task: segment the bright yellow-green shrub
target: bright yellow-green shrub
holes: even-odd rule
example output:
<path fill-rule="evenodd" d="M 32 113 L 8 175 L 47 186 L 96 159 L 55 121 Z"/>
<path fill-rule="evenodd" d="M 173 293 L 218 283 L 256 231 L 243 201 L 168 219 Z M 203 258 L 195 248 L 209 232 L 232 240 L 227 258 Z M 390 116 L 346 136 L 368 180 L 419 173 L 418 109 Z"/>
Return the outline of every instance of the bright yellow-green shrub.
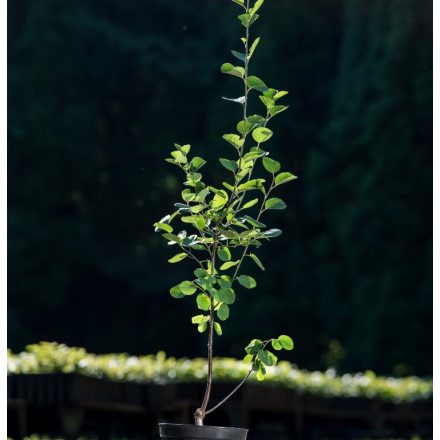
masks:
<path fill-rule="evenodd" d="M 192 359 L 167 357 L 163 351 L 155 355 L 133 356 L 126 354 L 112 354 L 98 355 L 89 353 L 83 348 L 69 347 L 65 345 L 52 342 L 41 342 L 42 343 L 27 346 L 25 351 L 19 354 L 14 354 L 8 350 L 8 374 L 31 374 L 60 372 L 67 373 L 73 372 L 95 377 L 124 381 L 163 383 L 205 381 L 207 370 L 206 360 L 201 358 Z M 277 366 L 268 368 L 267 378 L 262 386 L 275 384 L 294 389 L 300 392 L 332 397 L 356 397 L 379 398 L 397 403 L 432 398 L 432 380 L 416 377 L 398 378 L 377 376 L 371 370 L 364 373 L 337 375 L 333 369 L 322 372 L 301 370 L 287 362 L 279 362 Z M 231 358 L 216 358 L 214 376 L 217 381 L 231 382 L 241 380 L 247 373 L 250 366 L 242 361 Z M 252 375 L 250 381 L 257 380 Z"/>

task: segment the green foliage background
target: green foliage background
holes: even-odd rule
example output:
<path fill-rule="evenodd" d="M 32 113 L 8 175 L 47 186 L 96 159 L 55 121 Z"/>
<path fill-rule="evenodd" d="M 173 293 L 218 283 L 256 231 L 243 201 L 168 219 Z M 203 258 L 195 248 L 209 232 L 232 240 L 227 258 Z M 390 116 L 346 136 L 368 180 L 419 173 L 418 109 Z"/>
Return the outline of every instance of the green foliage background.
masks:
<path fill-rule="evenodd" d="M 219 135 L 230 130 L 238 116 L 220 96 L 235 96 L 231 83 L 218 69 L 241 34 L 234 9 L 227 0 L 72 1 L 18 0 L 8 4 L 9 193 L 8 208 L 9 346 L 18 352 L 25 344 L 43 339 L 87 347 L 90 351 L 165 352 L 178 356 L 204 355 L 206 338 L 197 334 L 190 322 L 195 305 L 171 299 L 167 289 L 182 279 L 192 264 L 168 265 L 167 260 L 173 254 L 149 225 L 168 212 L 180 188 L 177 171 L 163 161 L 174 142 L 192 144 L 194 151 L 210 161 L 203 172 L 218 184 L 224 174 L 214 159 L 225 146 Z M 273 154 L 301 179 L 279 192 L 289 209 L 272 219 L 285 235 L 262 249 L 262 260 L 271 270 L 259 275 L 258 290 L 241 295 L 222 337 L 216 339 L 216 355 L 241 356 L 242 345 L 256 334 L 285 332 L 293 336 L 297 346 L 288 359 L 306 368 L 338 367 L 342 371 L 373 369 L 381 373 L 430 374 L 432 354 L 432 60 L 432 3 L 426 0 L 268 0 L 256 29 L 262 38 L 253 66 L 260 78 L 291 92 L 286 101 L 291 107 L 274 125 Z M 247 310 L 239 315 L 240 303 Z"/>

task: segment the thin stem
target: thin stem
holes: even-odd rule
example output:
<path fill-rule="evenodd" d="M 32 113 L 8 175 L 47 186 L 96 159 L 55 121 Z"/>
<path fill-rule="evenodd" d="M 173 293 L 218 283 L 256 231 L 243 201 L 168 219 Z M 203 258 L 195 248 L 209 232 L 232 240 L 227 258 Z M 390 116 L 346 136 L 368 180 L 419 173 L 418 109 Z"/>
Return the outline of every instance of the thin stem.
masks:
<path fill-rule="evenodd" d="M 215 311 L 213 295 L 210 292 L 210 319 L 209 324 L 208 345 L 207 343 L 208 351 L 208 372 L 205 392 L 201 407 L 197 409 L 194 415 L 196 424 L 199 425 L 203 425 L 203 420 L 206 414 L 206 409 L 209 402 L 211 392 L 212 384 L 213 353 L 213 344 L 214 322 L 214 315 Z M 216 253 L 218 242 L 218 237 L 216 233 L 214 236 L 214 242 L 212 247 L 211 258 L 211 275 L 215 276 L 215 271 Z"/>
<path fill-rule="evenodd" d="M 213 407 L 207 411 L 206 410 L 205 415 L 207 415 L 214 411 L 222 405 L 234 395 L 244 384 L 251 374 L 253 370 L 251 369 L 248 373 L 236 387 L 223 399 Z"/>
<path fill-rule="evenodd" d="M 213 407 L 209 410 L 205 412 L 206 415 L 216 410 L 217 409 L 233 396 L 244 384 L 250 376 L 253 371 L 252 367 L 247 374 L 237 386 L 223 399 Z M 264 343 L 263 344 L 263 348 L 264 350 L 267 345 L 267 344 L 273 340 L 273 338 L 262 342 Z"/>

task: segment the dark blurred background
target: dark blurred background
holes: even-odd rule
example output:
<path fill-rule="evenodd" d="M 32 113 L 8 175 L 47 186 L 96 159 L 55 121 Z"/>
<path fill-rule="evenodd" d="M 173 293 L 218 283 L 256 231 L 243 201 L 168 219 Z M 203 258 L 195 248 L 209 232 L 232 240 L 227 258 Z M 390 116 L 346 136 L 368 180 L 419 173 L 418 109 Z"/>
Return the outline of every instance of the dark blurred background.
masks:
<path fill-rule="evenodd" d="M 215 184 L 222 180 L 216 157 L 231 152 L 220 136 L 231 131 L 240 117 L 240 107 L 219 99 L 223 96 L 239 96 L 239 82 L 218 72 L 222 62 L 234 60 L 228 50 L 238 47 L 242 29 L 235 17 L 240 9 L 228 0 L 70 0 L 17 0 L 8 3 L 9 45 L 9 201 L 9 281 L 8 346 L 16 351 L 38 340 L 54 340 L 98 352 L 121 351 L 137 354 L 164 350 L 171 356 L 204 356 L 207 342 L 189 322 L 195 308 L 193 300 L 175 300 L 167 293 L 170 286 L 189 275 L 192 264 L 169 265 L 166 260 L 174 254 L 150 225 L 169 212 L 182 190 L 179 171 L 164 162 L 173 142 L 192 143 L 194 152 L 210 161 L 204 171 Z M 259 282 L 258 290 L 241 293 L 221 338 L 216 339 L 216 354 L 239 356 L 249 339 L 287 333 L 295 337 L 296 349 L 288 358 L 303 368 L 337 367 L 340 372 L 370 369 L 389 374 L 432 374 L 432 2 L 425 0 L 267 0 L 252 33 L 262 38 L 250 69 L 273 87 L 291 92 L 285 100 L 291 109 L 274 120 L 271 153 L 301 179 L 283 187 L 279 194 L 288 204 L 288 211 L 266 217 L 268 224 L 284 229 L 284 235 L 262 248 L 261 257 L 268 270 L 263 273 L 251 265 L 248 270 Z M 253 112 L 261 111 L 261 104 L 254 102 Z"/>

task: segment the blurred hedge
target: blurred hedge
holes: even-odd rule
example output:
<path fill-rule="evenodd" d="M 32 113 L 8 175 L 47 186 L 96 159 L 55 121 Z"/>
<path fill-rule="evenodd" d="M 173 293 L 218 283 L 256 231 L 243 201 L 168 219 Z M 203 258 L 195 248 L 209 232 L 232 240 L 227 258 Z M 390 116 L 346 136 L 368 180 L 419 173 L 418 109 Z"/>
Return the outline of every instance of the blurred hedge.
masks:
<path fill-rule="evenodd" d="M 203 381 L 207 371 L 205 359 L 199 358 L 194 359 L 167 357 L 164 352 L 141 356 L 131 356 L 125 353 L 100 355 L 89 353 L 83 348 L 71 347 L 53 342 L 41 342 L 41 343 L 27 346 L 25 351 L 15 355 L 8 349 L 8 374 L 78 373 L 99 378 L 123 381 L 165 383 Z M 324 372 L 301 370 L 287 362 L 280 362 L 277 366 L 270 368 L 265 383 L 281 385 L 305 393 L 331 397 L 354 397 L 377 398 L 396 403 L 432 398 L 432 380 L 416 377 L 398 378 L 376 376 L 374 372 L 368 370 L 364 373 L 337 375 L 335 371 L 330 369 Z M 238 381 L 246 375 L 249 365 L 233 358 L 217 358 L 214 365 L 214 378 L 219 381 Z M 251 375 L 250 381 L 257 381 Z"/>

